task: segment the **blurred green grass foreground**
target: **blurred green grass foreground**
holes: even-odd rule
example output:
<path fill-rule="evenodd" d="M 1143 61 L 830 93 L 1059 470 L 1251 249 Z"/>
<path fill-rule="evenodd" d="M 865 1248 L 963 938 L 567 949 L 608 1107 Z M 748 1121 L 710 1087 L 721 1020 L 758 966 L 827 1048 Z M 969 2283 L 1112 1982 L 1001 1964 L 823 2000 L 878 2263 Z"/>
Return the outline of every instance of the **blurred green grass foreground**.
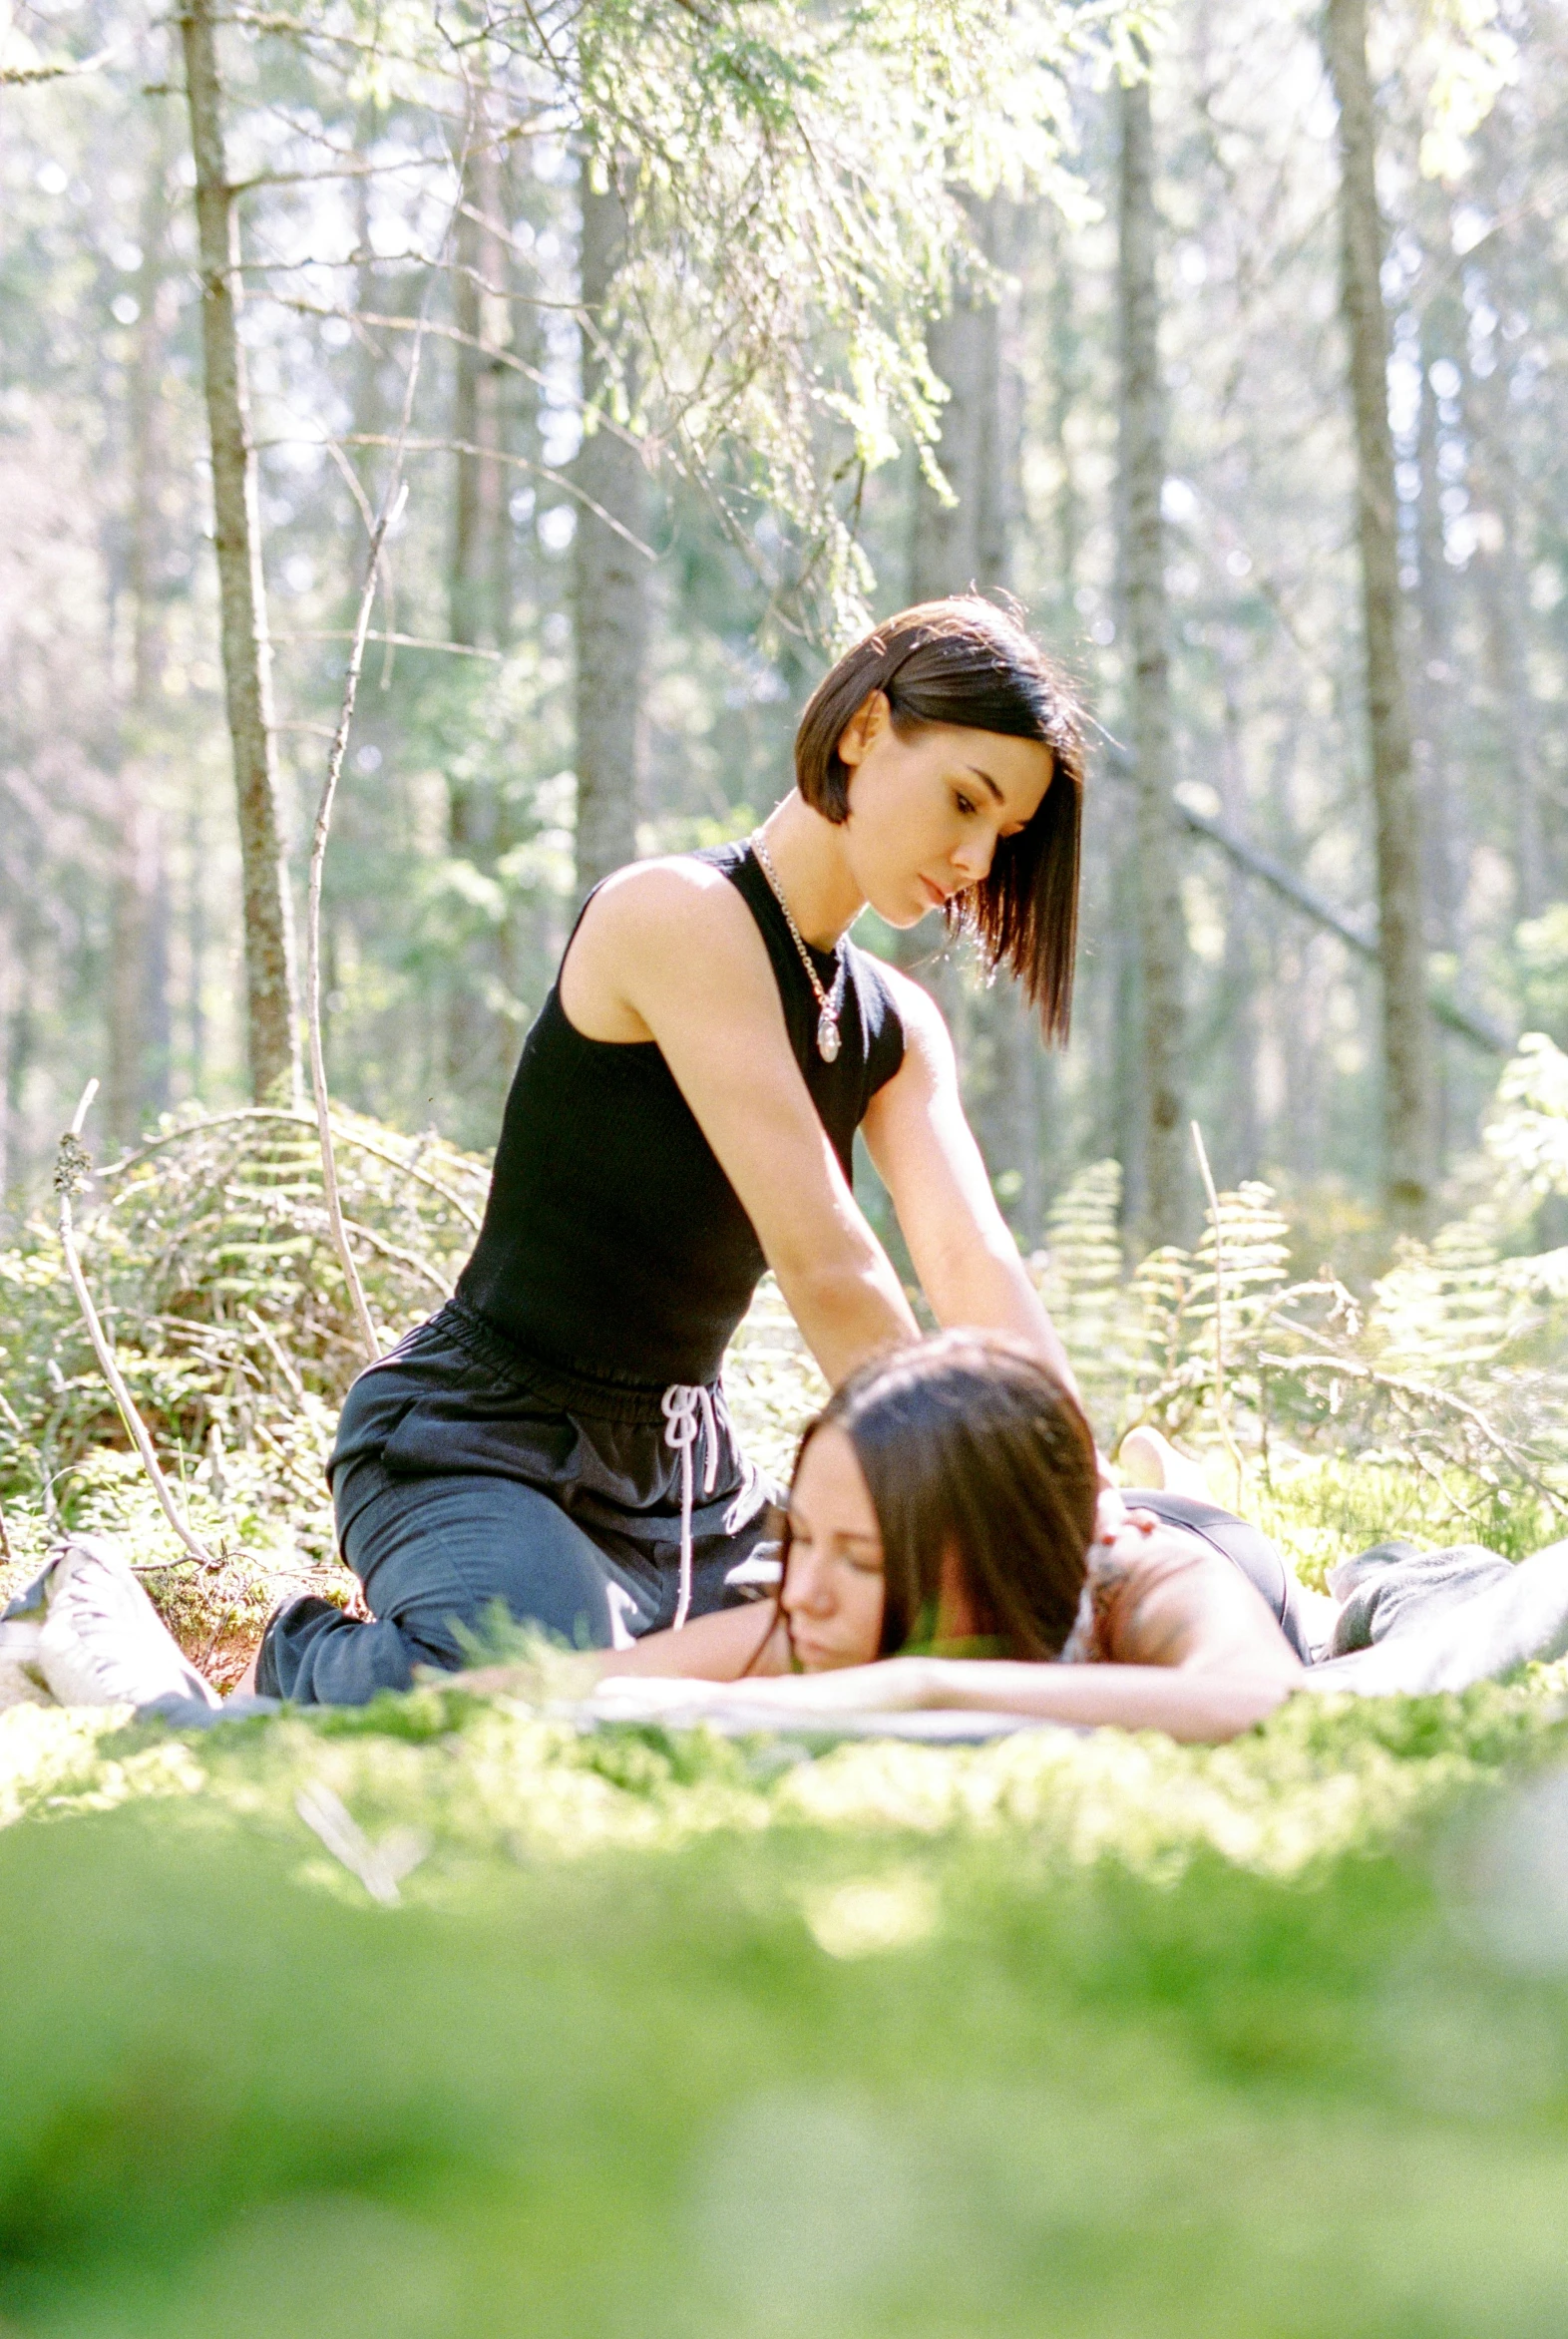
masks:
<path fill-rule="evenodd" d="M 353 1714 L 279 1717 L 188 1737 L 32 1704 L 0 1716 L 0 2339 L 1558 2339 L 1568 2327 L 1568 1665 L 1445 1700 L 1295 1704 L 1228 1749 L 1042 1730 L 973 1750 L 869 1742 L 834 1747 L 570 1728 L 525 1704 L 433 1688 Z M 356 1353 L 321 1214 L 313 1135 L 282 1115 L 244 1113 L 170 1128 L 111 1174 L 83 1240 L 126 1375 L 219 1569 L 182 1567 L 87 1351 L 46 1222 L 0 1255 L 0 1487 L 14 1560 L 0 1591 L 26 1580 L 62 1523 L 119 1535 L 195 1660 L 229 1680 L 273 1601 L 307 1587 L 342 1592 L 320 1464 Z M 1363 1304 L 1330 1277 L 1290 1282 L 1279 1216 L 1262 1187 L 1224 1198 L 1229 1424 L 1246 1470 L 1241 1500 L 1308 1578 L 1382 1536 L 1477 1537 L 1516 1557 L 1561 1534 L 1568 1507 L 1568 1282 L 1561 1252 L 1507 1254 L 1477 1212 L 1426 1249 L 1408 1246 Z M 1217 1255 L 1163 1253 L 1125 1280 L 1110 1164 L 1063 1201 L 1041 1269 L 1105 1437 L 1146 1416 L 1215 1460 Z M 484 1165 L 358 1121 L 344 1124 L 345 1190 L 388 1337 L 427 1311 L 473 1231 Z M 767 1287 L 726 1368 L 742 1442 L 778 1473 L 821 1387 Z M 1568 1192 L 1568 1062 L 1514 1149 L 1554 1142 Z"/>
<path fill-rule="evenodd" d="M 869 1743 L 817 1749 L 623 1730 L 586 1737 L 517 1705 L 431 1689 L 357 1714 L 241 1725 L 188 1739 L 39 1707 L 0 1715 L 0 2329 L 34 2338 L 450 2339 L 519 2333 L 635 2339 L 1236 2335 L 1552 2334 L 1568 2327 L 1568 1782 L 1560 1668 L 1458 1699 L 1295 1707 L 1229 1750 L 1042 1732 L 969 1751 Z M 334 1856 L 300 1813 L 330 1808 L 348 1821 L 348 1857 Z"/>

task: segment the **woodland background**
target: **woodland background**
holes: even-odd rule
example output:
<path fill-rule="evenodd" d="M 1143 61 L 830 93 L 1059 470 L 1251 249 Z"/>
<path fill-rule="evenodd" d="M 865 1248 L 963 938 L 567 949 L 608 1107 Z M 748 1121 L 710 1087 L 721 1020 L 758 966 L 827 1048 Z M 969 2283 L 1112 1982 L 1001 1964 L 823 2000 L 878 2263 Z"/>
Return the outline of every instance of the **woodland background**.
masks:
<path fill-rule="evenodd" d="M 1369 474 L 1341 252 L 1347 205 L 1330 10 L 1229 0 L 1151 17 L 1089 5 L 996 14 L 946 9 L 468 11 L 226 8 L 147 21 L 109 4 L 14 10 L 0 62 L 0 1191 L 23 1213 L 87 1075 L 101 1073 L 111 1146 L 127 1146 L 165 1112 L 291 1086 L 299 1023 L 274 1011 L 365 564 L 366 522 L 397 472 L 411 492 L 391 537 L 325 873 L 321 1010 L 333 1094 L 392 1126 L 483 1149 L 585 883 L 620 859 L 741 834 L 787 786 L 792 721 L 834 646 L 865 618 L 939 590 L 1011 591 L 1082 683 L 1101 729 L 1091 761 L 1079 1008 L 1070 1052 L 1046 1057 L 1014 1000 L 937 937 L 861 936 L 915 964 L 946 1000 L 994 1185 L 1026 1250 L 1076 1169 L 1109 1156 L 1124 1164 L 1126 1244 L 1192 1236 L 1201 1203 L 1185 1123 L 1199 1117 L 1222 1185 L 1267 1174 L 1320 1246 L 1427 1224 L 1517 1032 L 1568 1034 L 1565 851 L 1562 143 L 1557 96 L 1568 25 L 1554 0 L 1376 8 L 1369 39 L 1387 392 L 1383 547 L 1397 564 L 1392 642 L 1409 743 L 1392 792 L 1370 706 L 1363 583 Z M 187 54 L 199 19 L 226 153 L 252 460 L 254 622 L 227 662 L 270 668 L 271 732 L 226 721 Z M 1408 868 L 1378 861 L 1378 803 L 1392 806 Z M 254 867 L 243 884 L 234 756 L 247 780 Z"/>
<path fill-rule="evenodd" d="M 62 1525 L 114 1532 L 193 1659 L 231 1684 L 274 1602 L 308 1588 L 347 1598 L 321 1467 L 347 1380 L 449 1289 L 476 1231 L 505 1083 L 586 884 L 623 858 L 742 833 L 786 787 L 793 714 L 839 641 L 917 593 L 1010 589 L 1095 708 L 1079 1021 L 1056 1059 L 957 945 L 862 930 L 941 992 L 997 1192 L 1062 1329 L 1107 1451 L 1132 1419 L 1163 1424 L 1310 1580 L 1386 1535 L 1529 1554 L 1568 1523 L 1568 1002 L 1563 7 L 1535 0 L 1200 0 L 1167 12 L 1072 0 L 688 0 L 22 6 L 0 32 L 0 1597 L 35 1574 Z M 1567 1665 L 1442 1699 L 1295 1700 L 1231 1747 L 1037 1730 L 979 1749 L 577 1728 L 542 1654 L 516 1697 L 427 1683 L 405 1697 L 181 1733 L 0 1678 L 0 2314 L 6 2333 L 523 2339 L 948 2339 L 965 2330 L 1095 2339 L 1532 2339 L 1568 2325 Z M 319 1001 L 343 1214 L 333 1230 L 306 1092 L 309 856 L 376 528 L 385 554 L 322 878 Z M 779 1471 L 822 1385 L 769 1283 L 726 1359 L 726 1390 L 747 1449 Z M 58 1141 L 91 1074 L 96 1170 Z M 164 1465 L 167 1513 L 131 1443 L 134 1424 Z M 102 1314 L 95 1354 L 66 1241 Z M 1198 1186 L 1194 1118 L 1221 1191 Z"/>

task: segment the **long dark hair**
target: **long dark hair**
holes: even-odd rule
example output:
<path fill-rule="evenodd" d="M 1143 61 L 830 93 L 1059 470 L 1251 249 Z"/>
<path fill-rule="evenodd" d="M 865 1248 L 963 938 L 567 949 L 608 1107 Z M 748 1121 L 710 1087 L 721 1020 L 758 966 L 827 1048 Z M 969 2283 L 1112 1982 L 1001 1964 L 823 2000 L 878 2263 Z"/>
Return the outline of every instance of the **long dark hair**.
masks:
<path fill-rule="evenodd" d="M 805 801 L 836 824 L 849 817 L 849 776 L 837 744 L 859 707 L 877 690 L 887 695 L 895 732 L 907 739 L 925 725 L 946 724 L 1038 741 L 1050 748 L 1053 778 L 1033 818 L 1018 836 L 998 842 L 988 876 L 948 904 L 949 927 L 975 934 L 988 965 L 1006 964 L 1037 1009 L 1047 1038 L 1064 1044 L 1069 1032 L 1076 941 L 1083 778 L 1082 711 L 1069 679 L 1010 614 L 976 595 L 919 604 L 886 621 L 844 655 L 818 686 L 802 715 L 794 743 L 797 784 Z"/>
<path fill-rule="evenodd" d="M 1075 1620 L 1095 1518 L 1099 1473 L 1092 1433 L 1076 1401 L 1031 1351 L 1003 1334 L 946 1332 L 869 1363 L 847 1378 L 803 1436 L 795 1468 L 814 1434 L 831 1425 L 848 1435 L 868 1484 L 882 1539 L 886 1588 L 880 1656 L 894 1655 L 937 1619 L 946 1556 L 956 1554 L 980 1635 L 1019 1659 L 1044 1660 L 1057 1656 Z M 788 1568 L 787 1521 L 781 1555 Z"/>

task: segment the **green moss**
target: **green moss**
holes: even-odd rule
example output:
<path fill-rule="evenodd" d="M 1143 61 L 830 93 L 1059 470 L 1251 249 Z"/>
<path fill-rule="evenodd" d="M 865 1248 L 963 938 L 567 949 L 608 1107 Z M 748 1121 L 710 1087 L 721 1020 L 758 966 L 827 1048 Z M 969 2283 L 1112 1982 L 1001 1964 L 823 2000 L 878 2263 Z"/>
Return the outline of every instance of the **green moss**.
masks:
<path fill-rule="evenodd" d="M 1564 1748 L 1555 1675 L 1454 1699 L 1342 1711 L 1305 1701 L 1230 1750 L 1047 1735 L 974 1751 L 862 1745 L 780 1766 L 749 1747 L 635 1731 L 594 1737 L 442 1691 L 319 1723 L 293 1717 L 184 1741 L 41 1712 L 6 1720 L 0 1754 L 30 1815 L 0 1836 L 0 1926 L 9 1984 L 0 2052 L 0 2310 L 19 2331 L 380 2333 L 680 2335 L 1170 2335 L 1537 2334 L 1568 2315 L 1559 2226 L 1568 2172 L 1568 1993 L 1559 1974 L 1516 1974 L 1472 1947 L 1443 1847 Z M 307 1782 L 331 1786 L 371 1841 L 416 1828 L 429 1847 L 393 1907 L 380 1907 L 302 1824 L 295 1799 Z"/>

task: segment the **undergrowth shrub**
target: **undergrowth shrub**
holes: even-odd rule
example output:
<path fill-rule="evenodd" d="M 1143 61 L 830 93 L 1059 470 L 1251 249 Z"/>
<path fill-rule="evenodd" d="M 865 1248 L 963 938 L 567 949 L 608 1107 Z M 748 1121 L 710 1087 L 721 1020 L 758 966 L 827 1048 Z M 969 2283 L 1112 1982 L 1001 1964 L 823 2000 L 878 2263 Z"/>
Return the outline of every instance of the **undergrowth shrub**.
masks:
<path fill-rule="evenodd" d="M 1291 1229 L 1270 1186 L 1255 1180 L 1220 1195 L 1195 1249 L 1164 1247 L 1125 1273 L 1121 1252 L 1119 1167 L 1104 1161 L 1082 1171 L 1056 1203 L 1034 1268 L 1043 1297 L 1058 1322 L 1102 1440 L 1113 1448 L 1133 1425 L 1146 1421 L 1206 1455 L 1216 1496 L 1282 1531 L 1311 1576 L 1323 1547 L 1344 1547 L 1327 1515 L 1355 1522 L 1351 1539 L 1477 1540 L 1517 1557 L 1568 1530 L 1568 1251 L 1525 1249 L 1541 1199 L 1568 1190 L 1568 1059 L 1536 1035 L 1505 1073 L 1485 1138 L 1489 1193 L 1424 1243 L 1402 1237 L 1387 1272 L 1357 1294 L 1327 1265 L 1307 1279 L 1290 1274 Z"/>
<path fill-rule="evenodd" d="M 0 1256 L 0 1488 L 16 1562 L 30 1561 L 59 1524 L 127 1533 L 160 1603 L 193 1655 L 213 1665 L 223 1641 L 248 1641 L 275 1595 L 302 1586 L 346 1594 L 348 1579 L 334 1564 L 331 1518 L 322 1468 L 342 1395 L 364 1360 L 328 1227 L 314 1121 L 284 1110 L 251 1108 L 209 1118 L 168 1119 L 148 1142 L 100 1171 L 77 1223 L 80 1246 L 98 1307 L 141 1414 L 202 1537 L 223 1563 L 215 1581 L 181 1559 L 144 1478 L 79 1317 L 52 1221 L 33 1217 Z M 448 1296 L 480 1224 L 489 1167 L 431 1135 L 404 1139 L 376 1123 L 339 1111 L 335 1129 L 343 1205 L 373 1317 L 388 1346 Z"/>
<path fill-rule="evenodd" d="M 1504 1076 L 1485 1139 L 1486 1191 L 1427 1243 L 1402 1240 L 1387 1271 L 1358 1293 L 1326 1266 L 1311 1277 L 1292 1272 L 1291 1229 L 1270 1186 L 1254 1180 L 1221 1195 L 1193 1249 L 1164 1248 L 1127 1271 L 1122 1252 L 1120 1169 L 1112 1160 L 1090 1165 L 1057 1198 L 1034 1270 L 1077 1370 L 1098 1436 L 1111 1451 L 1132 1424 L 1151 1421 L 1203 1459 L 1215 1497 L 1244 1511 L 1281 1541 L 1309 1583 L 1341 1557 L 1393 1534 L 1419 1542 L 1477 1541 L 1519 1557 L 1568 1528 L 1568 1250 L 1530 1251 L 1527 1240 L 1542 1197 L 1568 1191 L 1568 1058 L 1532 1037 Z M 100 1171 L 79 1228 L 86 1269 L 136 1402 L 202 1538 L 221 1563 L 210 1577 L 180 1555 L 145 1482 L 81 1326 L 50 1221 L 33 1218 L 0 1256 L 0 1485 L 15 1581 L 61 1524 L 121 1532 L 185 1646 L 221 1681 L 234 1673 L 274 1599 L 305 1586 L 346 1599 L 322 1469 L 340 1399 L 363 1359 L 327 1224 L 313 1122 L 299 1113 L 254 1109 L 166 1121 L 148 1143 Z M 374 1320 L 388 1345 L 449 1295 L 483 1216 L 488 1165 L 429 1134 L 410 1139 L 343 1111 L 336 1129 L 345 1212 Z M 826 1387 L 769 1278 L 726 1361 L 726 1392 L 742 1443 L 779 1480 Z"/>

